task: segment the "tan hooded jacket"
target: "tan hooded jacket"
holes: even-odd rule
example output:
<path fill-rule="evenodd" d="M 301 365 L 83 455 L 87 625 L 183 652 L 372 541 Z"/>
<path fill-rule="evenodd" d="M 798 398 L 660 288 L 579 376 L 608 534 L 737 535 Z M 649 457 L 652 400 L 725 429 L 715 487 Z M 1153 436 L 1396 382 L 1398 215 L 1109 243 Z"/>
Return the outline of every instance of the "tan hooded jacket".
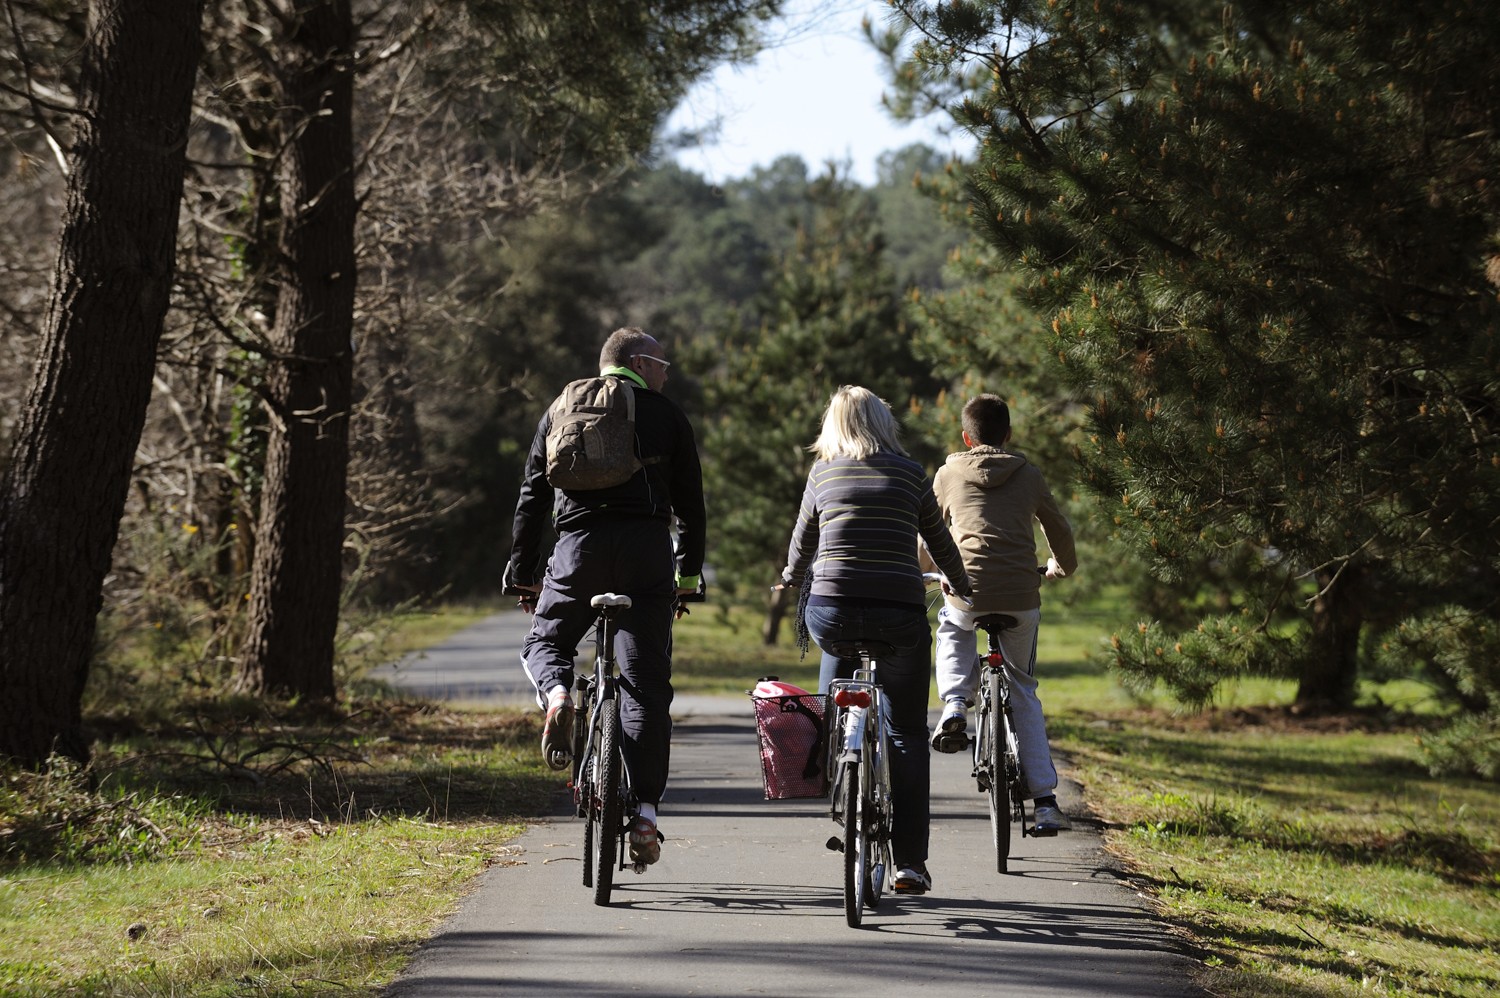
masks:
<path fill-rule="evenodd" d="M 1071 525 L 1058 506 L 1039 469 L 1029 463 L 1023 454 L 983 444 L 949 456 L 932 481 L 940 510 L 959 549 L 973 588 L 973 607 L 948 597 L 955 609 L 983 612 L 1032 609 L 1040 606 L 1038 560 L 1033 521 L 1039 522 L 1049 549 L 1065 573 L 1072 574 L 1078 565 Z"/>

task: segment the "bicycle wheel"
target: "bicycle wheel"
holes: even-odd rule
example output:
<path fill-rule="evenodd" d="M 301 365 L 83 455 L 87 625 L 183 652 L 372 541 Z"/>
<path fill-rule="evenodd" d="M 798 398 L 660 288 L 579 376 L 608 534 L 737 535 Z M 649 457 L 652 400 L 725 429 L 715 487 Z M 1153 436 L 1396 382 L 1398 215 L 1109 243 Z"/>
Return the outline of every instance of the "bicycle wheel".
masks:
<path fill-rule="evenodd" d="M 593 773 L 592 752 L 585 754 L 587 724 L 577 721 L 589 717 L 592 704 L 591 697 L 585 692 L 580 698 L 578 714 L 575 719 L 573 786 L 576 816 L 585 819 L 582 870 L 582 884 L 587 888 L 593 887 L 593 815 L 595 798 Z"/>
<path fill-rule="evenodd" d="M 1008 786 L 1012 821 L 1020 821 L 1023 833 L 1026 834 L 1024 817 L 1025 783 L 1024 775 L 1020 763 L 1018 737 L 1008 702 L 1003 713 L 1006 724 L 1007 738 L 1005 749 L 1006 781 Z"/>
<path fill-rule="evenodd" d="M 621 759 L 619 751 L 619 718 L 616 698 L 610 696 L 601 700 L 598 707 L 599 727 L 596 733 L 597 747 L 590 762 L 595 774 L 591 784 L 597 797 L 590 812 L 590 827 L 585 836 L 590 841 L 595 866 L 594 903 L 604 907 L 609 904 L 613 883 L 613 876 L 618 863 L 620 834 L 623 826 L 623 811 L 621 793 Z"/>
<path fill-rule="evenodd" d="M 998 670 L 988 670 L 989 712 L 984 721 L 988 755 L 987 764 L 989 776 L 987 794 L 996 859 L 996 868 L 999 873 L 1008 873 L 1008 857 L 1011 841 L 1011 820 L 1010 783 L 1006 757 L 1006 747 L 1010 740 L 1007 715 L 1003 707 L 1001 684 L 1005 681 Z"/>
<path fill-rule="evenodd" d="M 971 740 L 971 749 L 973 769 L 972 774 L 976 781 L 977 789 L 980 793 L 987 793 L 992 779 L 991 767 L 992 761 L 992 754 L 989 747 L 993 739 L 993 726 L 990 720 L 992 712 L 987 679 L 981 682 L 975 710 L 975 732 Z"/>
<path fill-rule="evenodd" d="M 584 831 L 582 872 L 582 883 L 587 889 L 594 886 L 593 873 L 593 860 L 594 824 L 592 818 L 585 822 Z"/>
<path fill-rule="evenodd" d="M 879 750 L 867 745 L 864 755 L 865 774 L 862 783 L 862 899 L 864 907 L 873 910 L 877 908 L 885 881 L 889 851 L 889 825 L 888 790 L 888 780 L 884 778 L 883 758 Z"/>
<path fill-rule="evenodd" d="M 843 822 L 844 903 L 847 925 L 857 928 L 861 923 L 864 887 L 866 880 L 863 823 L 863 801 L 860 763 L 856 760 L 844 763 L 842 790 L 843 794 Z"/>

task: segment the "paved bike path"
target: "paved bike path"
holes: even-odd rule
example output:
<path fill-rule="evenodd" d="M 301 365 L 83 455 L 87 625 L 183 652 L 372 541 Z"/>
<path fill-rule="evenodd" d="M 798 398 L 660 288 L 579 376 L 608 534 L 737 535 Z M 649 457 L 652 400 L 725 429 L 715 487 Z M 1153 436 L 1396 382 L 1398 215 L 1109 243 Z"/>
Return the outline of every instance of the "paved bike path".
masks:
<path fill-rule="evenodd" d="M 492 704 L 525 705 L 535 703 L 534 689 L 520 665 L 519 652 L 529 629 L 530 617 L 518 609 L 509 609 L 492 615 L 462 630 L 434 647 L 409 654 L 399 661 L 376 668 L 371 675 L 415 696 L 441 700 Z"/>
<path fill-rule="evenodd" d="M 841 859 L 823 845 L 834 829 L 820 801 L 764 801 L 748 698 L 693 698 L 679 701 L 668 800 L 662 804 L 661 828 L 667 837 L 661 861 L 642 876 L 620 870 L 611 907 L 596 907 L 581 882 L 582 823 L 570 817 L 561 794 L 556 817 L 538 822 L 511 844 L 501 862 L 486 872 L 453 918 L 421 949 L 388 998 L 466 998 L 484 995 L 649 995 L 902 996 L 919 987 L 924 998 L 991 996 L 1201 998 L 1181 946 L 1109 864 L 1095 826 L 1084 818 L 1077 785 L 1065 782 L 1058 794 L 1076 829 L 1055 838 L 1017 841 L 1008 876 L 994 872 L 988 818 L 962 756 L 933 756 L 932 860 L 935 890 L 923 897 L 886 896 L 860 930 L 847 927 L 842 906 Z"/>

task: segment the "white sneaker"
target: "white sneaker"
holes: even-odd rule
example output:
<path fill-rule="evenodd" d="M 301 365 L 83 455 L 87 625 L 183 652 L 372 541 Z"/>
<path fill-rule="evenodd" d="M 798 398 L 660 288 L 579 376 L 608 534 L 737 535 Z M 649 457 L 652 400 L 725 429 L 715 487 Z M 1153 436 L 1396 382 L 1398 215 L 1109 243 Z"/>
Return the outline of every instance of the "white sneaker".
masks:
<path fill-rule="evenodd" d="M 967 747 L 967 703 L 961 699 L 954 699 L 946 702 L 942 714 L 934 732 L 931 743 L 935 750 L 945 753 L 955 753 Z"/>
<path fill-rule="evenodd" d="M 1044 805 L 1040 805 L 1035 808 L 1033 827 L 1033 834 L 1039 836 L 1046 836 L 1055 835 L 1058 831 L 1071 830 L 1071 824 L 1068 818 L 1056 807 Z"/>
<path fill-rule="evenodd" d="M 932 880 L 924 863 L 914 867 L 906 867 L 900 868 L 893 883 L 892 888 L 894 892 L 902 894 L 924 894 L 932 889 Z"/>

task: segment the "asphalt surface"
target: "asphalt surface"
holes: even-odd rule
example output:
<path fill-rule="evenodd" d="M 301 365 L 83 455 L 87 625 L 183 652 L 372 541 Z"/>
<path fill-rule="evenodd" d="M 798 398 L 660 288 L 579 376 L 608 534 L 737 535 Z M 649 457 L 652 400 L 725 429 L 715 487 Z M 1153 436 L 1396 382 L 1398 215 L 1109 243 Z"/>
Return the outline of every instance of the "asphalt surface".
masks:
<path fill-rule="evenodd" d="M 767 801 L 762 797 L 756 736 L 748 698 L 678 698 L 669 796 L 661 806 L 660 828 L 667 837 L 660 862 L 640 876 L 620 870 L 610 907 L 598 907 L 581 883 L 582 823 L 572 817 L 561 784 L 554 815 L 533 824 L 479 880 L 458 911 L 419 952 L 388 998 L 464 998 L 494 995 L 829 995 L 1018 996 L 1200 998 L 1185 950 L 1111 863 L 1074 783 L 1065 781 L 1058 798 L 1076 828 L 1051 839 L 1014 838 L 1009 875 L 995 873 L 988 818 L 965 756 L 933 756 L 932 894 L 916 897 L 887 895 L 857 930 L 847 926 L 842 907 L 841 858 L 823 845 L 835 830 L 822 801 Z M 457 699 L 515 702 L 529 699 L 527 687 L 499 675 L 520 672 L 517 651 L 525 617 L 517 612 L 487 621 L 393 672 L 408 690 L 445 688 Z"/>
<path fill-rule="evenodd" d="M 374 676 L 416 696 L 450 701 L 501 704 L 534 703 L 533 689 L 520 665 L 520 648 L 529 626 L 529 616 L 518 609 L 491 616 L 461 631 L 439 645 L 407 656 L 395 663 L 373 670 Z"/>

